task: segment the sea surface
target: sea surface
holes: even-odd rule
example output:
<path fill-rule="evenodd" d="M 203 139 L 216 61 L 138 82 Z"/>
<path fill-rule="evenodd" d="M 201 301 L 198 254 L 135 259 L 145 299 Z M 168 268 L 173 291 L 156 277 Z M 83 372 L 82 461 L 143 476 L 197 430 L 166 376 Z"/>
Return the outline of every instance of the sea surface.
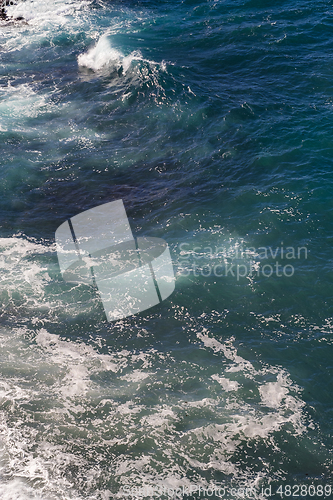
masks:
<path fill-rule="evenodd" d="M 91 0 L 20 0 L 6 10 L 11 17 L 23 16 L 26 22 L 0 23 L 0 500 L 94 500 L 150 498 L 196 500 L 203 498 L 333 498 L 333 5 L 327 0 Z M 116 200 L 122 200 L 134 235 L 163 238 L 169 245 L 176 280 L 174 294 L 155 307 L 118 321 L 108 322 L 98 292 L 91 286 L 64 282 L 58 263 L 54 232 L 66 220 L 86 210 Z"/>

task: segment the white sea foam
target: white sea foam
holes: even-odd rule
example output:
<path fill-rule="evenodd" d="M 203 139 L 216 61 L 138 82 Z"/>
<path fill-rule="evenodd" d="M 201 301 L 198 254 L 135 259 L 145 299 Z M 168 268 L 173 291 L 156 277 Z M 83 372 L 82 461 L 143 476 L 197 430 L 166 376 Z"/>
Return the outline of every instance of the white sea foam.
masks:
<path fill-rule="evenodd" d="M 117 70 L 122 66 L 123 56 L 121 52 L 111 47 L 108 37 L 104 34 L 98 41 L 96 45 L 83 54 L 79 55 L 78 60 L 79 66 L 86 67 L 95 71 L 97 71 L 106 66 L 111 67 Z"/>
<path fill-rule="evenodd" d="M 80 1 L 74 0 L 26 0 L 24 1 L 14 2 L 13 5 L 7 7 L 6 10 L 8 15 L 14 18 L 21 16 L 32 25 L 34 24 L 49 23 L 65 24 L 73 14 L 79 10 L 84 8 L 92 2 L 85 0 Z"/>
<path fill-rule="evenodd" d="M 158 63 L 143 58 L 140 51 L 134 51 L 125 57 L 122 52 L 111 45 L 109 34 L 104 34 L 99 39 L 97 43 L 86 52 L 78 56 L 78 65 L 92 70 L 96 72 L 106 68 L 110 71 L 117 71 L 121 69 L 125 75 L 131 65 L 135 61 L 142 61 L 156 66 Z M 162 70 L 167 69 L 164 62 L 160 65 Z"/>
<path fill-rule="evenodd" d="M 188 484 L 187 474 L 192 470 L 211 470 L 233 476 L 239 483 L 249 484 L 271 475 L 270 464 L 263 464 L 260 474 L 242 467 L 237 456 L 253 442 L 278 454 L 281 436 L 305 436 L 313 425 L 301 397 L 301 391 L 286 370 L 257 359 L 255 364 L 239 354 L 234 336 L 221 340 L 193 321 L 185 309 L 175 310 L 174 319 L 197 335 L 191 340 L 191 354 L 179 361 L 172 349 L 165 351 L 147 346 L 146 350 L 134 351 L 127 337 L 133 334 L 129 323 L 119 322 L 109 327 L 110 338 L 94 340 L 96 329 L 92 328 L 92 340 L 72 340 L 65 325 L 68 318 L 74 319 L 78 310 L 87 312 L 84 304 L 68 305 L 69 295 L 61 291 L 62 283 L 55 284 L 50 277 L 55 248 L 20 236 L 0 239 L 0 259 L 1 291 L 3 298 L 2 314 L 7 326 L 0 329 L 1 364 L 0 391 L 0 442 L 3 450 L 0 468 L 9 481 L 0 483 L 0 490 L 9 500 L 19 493 L 23 499 L 70 500 L 85 498 L 85 489 L 89 485 L 89 500 L 107 498 L 111 475 L 117 486 L 169 485 L 173 487 Z M 137 331 L 142 339 L 149 338 L 150 333 L 141 326 L 139 317 Z M 55 286 L 56 296 L 47 291 L 50 285 Z M 156 456 L 150 456 L 151 445 L 156 447 Z M 209 486 L 199 474 L 197 479 Z M 185 386 L 194 381 L 194 389 Z M 104 486 L 99 485 L 103 476 Z"/>
<path fill-rule="evenodd" d="M 224 377 L 221 377 L 216 374 L 214 374 L 213 376 L 212 374 L 212 379 L 217 381 L 222 387 L 225 391 L 233 391 L 238 389 L 240 387 L 239 386 L 238 382 L 234 381 L 231 380 Z"/>
<path fill-rule="evenodd" d="M 92 488 L 89 498 L 101 498 L 108 494 L 109 486 L 99 489 L 97 485 L 101 475 L 108 478 L 107 465 L 112 468 L 112 475 L 118 484 L 131 487 L 156 484 L 173 487 L 192 484 L 186 478 L 189 469 L 214 470 L 233 476 L 240 482 L 250 483 L 270 474 L 269 464 L 257 475 L 242 469 L 234 458 L 248 440 L 261 441 L 278 450 L 277 433 L 305 434 L 305 406 L 299 395 L 299 389 L 293 384 L 285 370 L 273 366 L 263 365 L 258 369 L 238 354 L 232 337 L 225 343 L 210 337 L 209 332 L 197 332 L 198 338 L 214 356 L 221 355 L 221 370 L 217 371 L 204 357 L 199 370 L 197 364 L 185 359 L 178 367 L 172 352 L 159 352 L 154 349 L 136 353 L 129 350 L 116 348 L 108 354 L 99 353 L 97 347 L 81 341 L 75 342 L 41 328 L 36 332 L 17 328 L 10 332 L 2 329 L 0 335 L 3 358 L 11 357 L 10 368 L 3 364 L 3 377 L 0 386 L 0 433 L 4 450 L 3 471 L 14 480 L 7 487 L 10 495 L 17 487 L 17 477 L 23 482 L 22 492 L 31 480 L 35 482 L 34 490 L 27 489 L 26 499 L 30 499 L 33 491 L 44 499 L 80 499 L 84 497 L 77 485 L 87 480 Z M 206 395 L 201 397 L 187 390 L 187 402 L 179 398 L 173 388 L 182 378 L 187 381 L 195 377 Z M 149 437 L 161 451 L 152 457 L 148 448 L 143 447 L 140 453 L 135 453 L 136 443 L 143 442 Z M 249 378 L 260 395 L 258 403 L 250 401 L 245 387 Z M 144 400 L 149 393 L 158 393 L 158 397 L 147 407 Z M 108 461 L 110 446 L 115 449 L 111 465 Z M 79 467 L 74 480 L 69 473 L 72 467 Z M 5 409 L 9 404 L 12 408 L 13 420 Z M 201 478 L 200 482 L 208 488 L 209 483 Z M 85 449 L 88 453 L 78 453 L 79 449 Z M 96 461 L 105 466 L 95 467 Z"/>
<path fill-rule="evenodd" d="M 0 130 L 4 132 L 9 130 L 14 131 L 27 132 L 24 121 L 50 112 L 56 107 L 46 101 L 46 97 L 35 92 L 31 85 L 25 84 L 13 85 L 10 83 L 5 87 L 0 88 L 0 111 L 1 117 Z"/>
<path fill-rule="evenodd" d="M 47 494 L 42 496 L 31 487 L 27 485 L 21 480 L 16 479 L 5 483 L 0 483 L 1 490 L 0 495 L 0 500 L 50 500 L 50 496 L 49 498 Z"/>

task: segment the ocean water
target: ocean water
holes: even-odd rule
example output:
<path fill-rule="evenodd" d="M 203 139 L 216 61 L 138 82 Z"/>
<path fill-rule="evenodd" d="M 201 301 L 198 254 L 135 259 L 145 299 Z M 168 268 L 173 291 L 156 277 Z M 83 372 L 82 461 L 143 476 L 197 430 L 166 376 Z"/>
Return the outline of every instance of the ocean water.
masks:
<path fill-rule="evenodd" d="M 333 496 L 333 344 L 333 10 L 328 0 L 264 2 L 260 0 L 20 0 L 6 10 L 11 17 L 23 16 L 26 22 L 3 23 L 0 29 L 0 500 L 100 500 L 124 498 L 198 499 L 203 498 L 329 498 Z M 96 288 L 65 283 L 59 269 L 54 235 L 57 228 L 67 219 L 93 207 L 122 198 L 134 235 L 164 238 L 170 248 L 176 280 L 175 293 L 155 307 L 118 321 L 108 323 Z"/>

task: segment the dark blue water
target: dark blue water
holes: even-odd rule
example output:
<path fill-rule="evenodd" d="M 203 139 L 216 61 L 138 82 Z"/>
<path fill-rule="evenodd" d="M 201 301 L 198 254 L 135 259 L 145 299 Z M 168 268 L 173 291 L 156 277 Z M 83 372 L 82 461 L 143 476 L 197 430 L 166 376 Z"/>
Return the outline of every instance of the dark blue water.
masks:
<path fill-rule="evenodd" d="M 27 22 L 0 24 L 0 363 L 0 496 L 1 500 L 145 498 L 245 498 L 240 488 L 252 488 L 250 498 L 331 497 L 332 468 L 333 286 L 333 140 L 333 11 L 329 1 L 164 1 L 23 1 L 8 8 L 9 16 L 23 15 Z M 57 228 L 67 219 L 96 206 L 122 198 L 134 235 L 164 238 L 170 246 L 177 286 L 171 297 L 149 310 L 109 324 L 96 289 L 64 282 L 59 269 L 54 236 Z"/>

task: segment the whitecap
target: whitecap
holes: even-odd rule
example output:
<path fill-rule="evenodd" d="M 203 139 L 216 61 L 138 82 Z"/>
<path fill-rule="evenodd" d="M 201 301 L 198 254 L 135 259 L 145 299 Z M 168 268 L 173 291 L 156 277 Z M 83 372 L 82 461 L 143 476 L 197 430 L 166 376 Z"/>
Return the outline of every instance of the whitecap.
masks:
<path fill-rule="evenodd" d="M 78 63 L 79 67 L 89 69 L 95 72 L 97 72 L 103 69 L 107 69 L 110 71 L 117 71 L 122 70 L 122 74 L 126 74 L 134 61 L 139 61 L 147 63 L 154 66 L 159 65 L 162 71 L 166 71 L 166 64 L 164 60 L 160 65 L 154 61 L 143 58 L 141 52 L 137 50 L 132 52 L 126 56 L 119 50 L 115 48 L 111 45 L 109 34 L 104 34 L 99 39 L 97 43 L 86 52 L 78 56 Z"/>

